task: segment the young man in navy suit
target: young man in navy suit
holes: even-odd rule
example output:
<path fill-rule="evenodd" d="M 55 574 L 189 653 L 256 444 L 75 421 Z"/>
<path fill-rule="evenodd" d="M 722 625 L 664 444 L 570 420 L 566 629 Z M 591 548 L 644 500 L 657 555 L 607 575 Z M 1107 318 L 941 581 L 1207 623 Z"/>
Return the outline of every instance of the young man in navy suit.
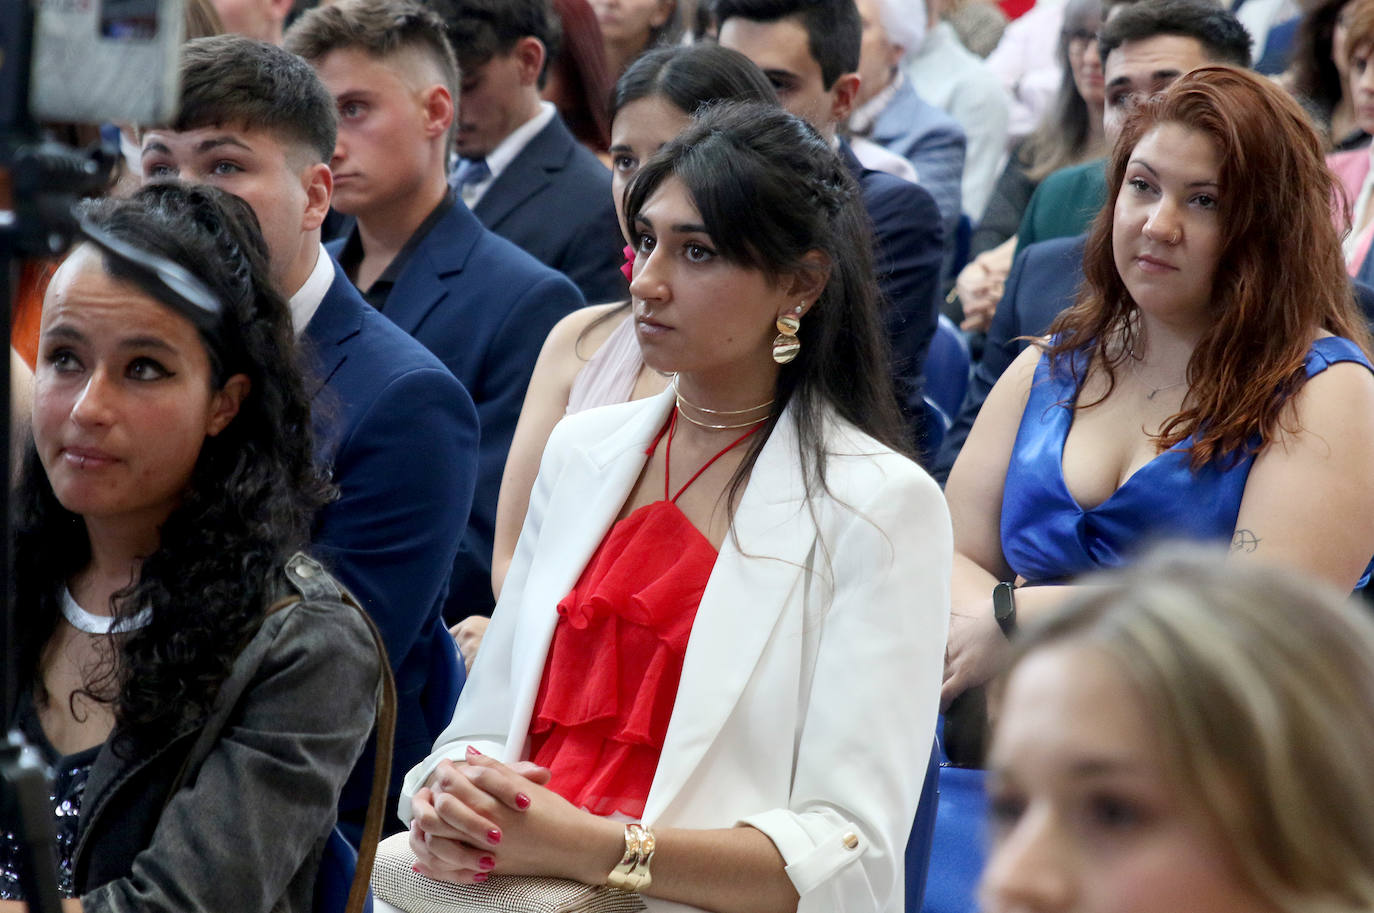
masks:
<path fill-rule="evenodd" d="M 590 304 L 624 300 L 629 292 L 620 270 L 624 242 L 612 203 L 610 170 L 574 138 L 551 103 L 540 100 L 549 61 L 557 52 L 561 32 L 551 0 L 431 0 L 426 4 L 441 14 L 462 73 L 455 140 L 459 161 L 451 176 L 454 186 L 482 224 L 571 278 Z"/>
<path fill-rule="evenodd" d="M 772 82 L 783 105 L 834 141 L 838 125 L 848 119 L 858 92 L 861 22 L 854 0 L 718 0 L 719 44 L 747 55 Z M 920 443 L 925 413 L 922 395 L 922 373 L 926 354 L 935 331 L 944 244 L 941 216 L 930 193 L 909 181 L 862 167 L 845 142 L 836 140 L 841 154 L 860 187 L 875 233 L 875 258 L 880 286 L 888 304 L 887 320 L 898 398 L 913 430 L 913 443 Z"/>
<path fill-rule="evenodd" d="M 315 518 L 312 550 L 359 599 L 381 630 L 397 684 L 398 714 L 390 796 L 393 809 L 405 770 L 423 757 L 450 717 L 461 681 L 461 666 L 440 613 L 453 563 L 466 522 L 477 473 L 477 414 L 464 388 L 430 352 L 366 304 L 320 243 L 320 225 L 329 207 L 334 178 L 325 162 L 335 146 L 335 104 L 308 64 L 284 50 L 237 35 L 190 41 L 182 50 L 180 114 L 172 125 L 148 130 L 143 141 L 142 168 L 145 181 L 176 179 L 209 183 L 243 198 L 255 211 L 266 241 L 275 286 L 288 301 L 314 395 L 316 454 L 330 468 L 340 496 Z M 346 784 L 340 804 L 340 825 L 356 844 L 360 834 L 372 776 L 370 759 L 364 761 Z M 395 814 L 388 814 L 386 829 L 395 830 Z"/>
<path fill-rule="evenodd" d="M 311 63 L 334 99 L 341 120 L 332 160 L 335 209 L 356 217 L 356 227 L 329 248 L 369 302 L 437 356 L 473 395 L 481 422 L 480 460 L 476 495 L 454 571 L 445 614 L 451 623 L 492 610 L 491 564 L 496 506 L 505 461 L 532 371 L 545 337 L 557 320 L 586 303 L 570 280 L 484 227 L 451 192 L 446 180 L 448 140 L 453 120 L 453 91 L 459 77 L 438 16 L 410 0 L 346 0 L 308 13 L 288 32 L 287 47 Z"/>

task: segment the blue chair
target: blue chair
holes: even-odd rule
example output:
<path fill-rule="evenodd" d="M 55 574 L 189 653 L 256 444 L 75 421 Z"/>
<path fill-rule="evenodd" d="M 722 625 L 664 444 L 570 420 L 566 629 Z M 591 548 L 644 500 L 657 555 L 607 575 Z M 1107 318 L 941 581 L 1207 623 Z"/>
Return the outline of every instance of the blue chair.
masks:
<path fill-rule="evenodd" d="M 922 908 L 930 862 L 939 798 L 940 748 L 937 740 L 933 745 L 919 803 L 905 851 L 905 913 L 919 913 Z"/>
<path fill-rule="evenodd" d="M 942 714 L 937 725 L 940 800 L 936 812 L 930 851 L 930 865 L 921 913 L 979 913 L 976 891 L 986 859 L 987 837 L 986 831 L 987 803 L 985 788 L 986 770 L 951 767 L 941 745 L 944 719 Z M 917 913 L 908 905 L 907 913 Z"/>
<path fill-rule="evenodd" d="M 332 830 L 324 848 L 315 884 L 313 910 L 317 913 L 344 913 L 357 864 L 357 853 L 340 830 L 336 827 Z M 369 890 L 363 909 L 367 913 L 373 913 L 372 895 Z"/>
<path fill-rule="evenodd" d="M 431 668 L 422 699 L 422 707 L 427 727 L 436 736 L 446 728 L 453 718 L 454 709 L 466 679 L 466 671 L 464 662 L 451 638 L 447 645 L 453 649 L 436 648 L 433 652 Z"/>
<path fill-rule="evenodd" d="M 971 358 L 968 344 L 962 332 L 949 318 L 941 313 L 924 368 L 925 386 L 923 396 L 927 420 L 924 448 L 927 453 L 933 453 L 938 447 L 960 411 L 969 385 Z"/>

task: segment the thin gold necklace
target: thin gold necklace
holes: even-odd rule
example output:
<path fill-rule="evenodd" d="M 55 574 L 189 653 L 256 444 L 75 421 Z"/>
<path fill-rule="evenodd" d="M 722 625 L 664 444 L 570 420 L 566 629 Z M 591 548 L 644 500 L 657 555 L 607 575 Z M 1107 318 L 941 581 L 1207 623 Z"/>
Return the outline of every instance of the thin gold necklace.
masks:
<path fill-rule="evenodd" d="M 718 410 L 700 406 L 692 402 L 681 394 L 678 382 L 678 376 L 673 374 L 672 385 L 679 407 L 685 405 L 700 412 L 710 415 L 729 416 L 747 414 L 770 406 L 776 401 L 772 399 L 755 406 L 737 410 Z M 693 421 L 690 417 L 683 415 L 695 424 L 702 424 Z M 738 426 L 723 426 L 726 427 L 744 427 L 742 424 Z M 703 427 L 714 427 L 716 426 L 703 425 Z"/>
<path fill-rule="evenodd" d="M 745 428 L 768 421 L 768 416 L 763 417 L 739 423 L 716 424 L 703 422 L 693 418 L 684 411 L 679 403 L 677 410 L 677 414 L 690 423 L 702 428 L 712 430 L 728 430 Z"/>

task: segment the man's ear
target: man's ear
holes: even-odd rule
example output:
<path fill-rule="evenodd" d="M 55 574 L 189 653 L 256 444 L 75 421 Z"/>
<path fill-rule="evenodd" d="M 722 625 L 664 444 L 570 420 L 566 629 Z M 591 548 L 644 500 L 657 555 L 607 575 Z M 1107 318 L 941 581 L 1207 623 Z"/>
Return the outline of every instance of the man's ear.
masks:
<path fill-rule="evenodd" d="M 426 136 L 432 137 L 447 134 L 454 120 L 455 108 L 451 94 L 445 86 L 436 83 L 424 90 L 421 101 L 424 115 Z"/>
<path fill-rule="evenodd" d="M 532 36 L 524 36 L 517 40 L 511 52 L 517 62 L 522 85 L 529 86 L 536 85 L 544 66 L 546 50 L 542 42 Z"/>
<path fill-rule="evenodd" d="M 302 174 L 302 184 L 307 200 L 306 207 L 302 220 L 302 230 L 308 232 L 319 228 L 329 210 L 332 197 L 332 172 L 329 166 L 323 163 L 316 162 L 308 166 Z"/>
<path fill-rule="evenodd" d="M 801 317 L 814 305 L 828 284 L 832 269 L 832 261 L 827 253 L 818 249 L 810 251 L 802 257 L 801 265 L 792 276 L 788 286 L 788 296 L 799 302 L 805 302 Z"/>
<path fill-rule="evenodd" d="M 859 74 L 851 72 L 839 76 L 829 91 L 832 99 L 832 122 L 841 125 L 845 123 L 853 110 L 860 84 Z"/>

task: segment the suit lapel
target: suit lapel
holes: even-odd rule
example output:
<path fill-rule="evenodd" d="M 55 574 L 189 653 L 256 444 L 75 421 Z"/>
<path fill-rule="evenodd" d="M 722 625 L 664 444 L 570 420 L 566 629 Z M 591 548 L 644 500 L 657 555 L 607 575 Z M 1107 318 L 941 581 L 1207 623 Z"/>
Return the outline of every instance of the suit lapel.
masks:
<path fill-rule="evenodd" d="M 795 425 L 786 411 L 758 457 L 734 520 L 735 537 L 726 537 L 695 617 L 671 719 L 643 819 L 652 821 L 666 809 L 706 754 L 739 701 L 786 605 L 792 604 L 792 590 L 804 584 L 807 556 L 816 538 L 815 525 L 806 503 Z"/>
<path fill-rule="evenodd" d="M 556 114 L 552 119 L 505 168 L 478 202 L 473 211 L 483 224 L 494 231 L 520 205 L 552 182 L 551 175 L 566 167 L 573 139 Z"/>
<path fill-rule="evenodd" d="M 446 296 L 448 291 L 444 278 L 463 271 L 472 250 L 484 228 L 461 201 L 456 201 L 450 212 L 433 227 L 415 249 L 387 298 L 385 305 L 385 316 L 413 337 L 425 319 Z"/>
<path fill-rule="evenodd" d="M 304 362 L 313 370 L 307 380 L 307 391 L 313 399 L 323 390 L 346 359 L 347 350 L 344 343 L 360 332 L 363 315 L 361 309 L 365 304 L 336 260 L 333 264 L 335 276 L 319 307 L 301 334 L 301 346 Z"/>

